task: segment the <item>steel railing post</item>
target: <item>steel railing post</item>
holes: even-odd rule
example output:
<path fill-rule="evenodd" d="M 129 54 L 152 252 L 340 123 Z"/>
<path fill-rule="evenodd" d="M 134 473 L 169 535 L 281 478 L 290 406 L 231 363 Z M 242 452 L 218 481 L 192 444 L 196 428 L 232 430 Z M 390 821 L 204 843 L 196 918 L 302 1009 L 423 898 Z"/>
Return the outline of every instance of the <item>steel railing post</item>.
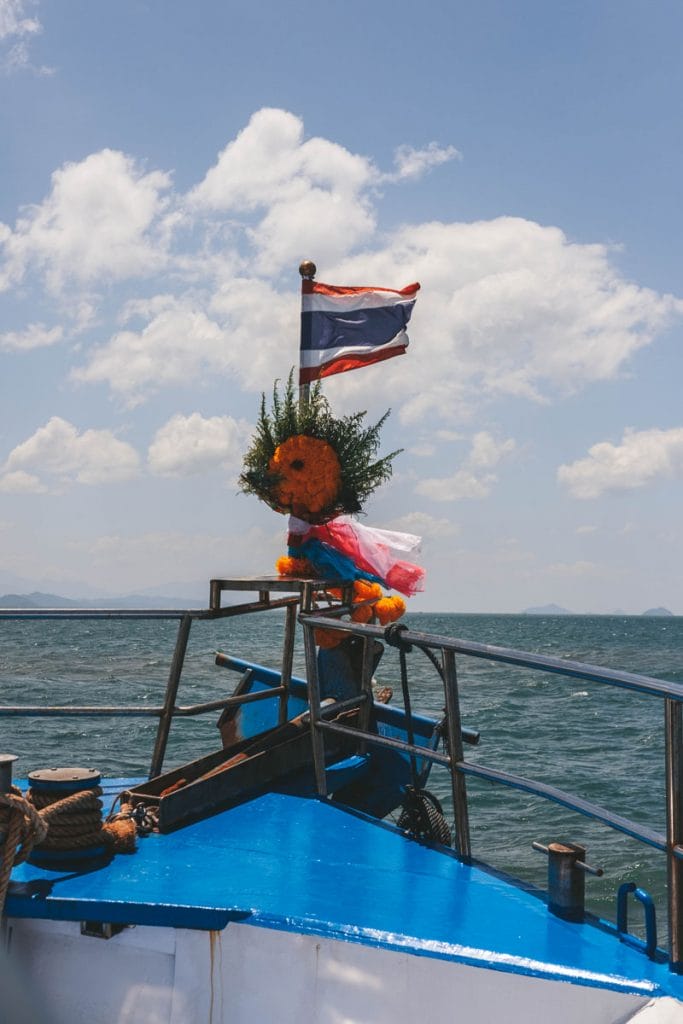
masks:
<path fill-rule="evenodd" d="M 169 733 L 172 720 L 192 622 L 192 616 L 187 613 L 181 617 L 167 684 L 162 713 L 161 714 L 150 769 L 150 778 L 154 778 L 161 773 Z"/>
<path fill-rule="evenodd" d="M 667 699 L 665 705 L 666 771 L 668 901 L 670 970 L 677 973 L 683 973 L 683 862 L 674 855 L 674 847 L 683 844 L 683 707 L 680 702 Z"/>
<path fill-rule="evenodd" d="M 325 769 L 325 759 L 324 738 L 318 724 L 321 718 L 321 703 L 314 629 L 304 621 L 303 626 L 305 657 L 312 747 L 315 777 L 318 794 L 322 797 L 327 796 L 327 783 Z"/>
<path fill-rule="evenodd" d="M 442 649 L 442 663 L 446 708 L 448 744 L 451 763 L 450 770 L 454 809 L 455 833 L 455 849 L 461 859 L 469 860 L 471 856 L 466 780 L 457 767 L 457 763 L 464 760 L 455 656 L 452 651 Z"/>
<path fill-rule="evenodd" d="M 281 684 L 284 690 L 280 698 L 279 707 L 279 724 L 283 725 L 287 720 L 289 691 L 291 682 L 296 629 L 297 607 L 294 603 L 287 606 L 284 634 L 281 679 Z"/>
<path fill-rule="evenodd" d="M 362 662 L 360 686 L 361 693 L 365 695 L 365 701 L 360 707 L 358 719 L 358 726 L 360 730 L 367 733 L 370 729 L 372 718 L 373 703 L 372 674 L 374 655 L 374 639 L 364 637 L 362 643 Z M 358 748 L 358 754 L 367 754 L 367 745 L 362 739 Z"/>

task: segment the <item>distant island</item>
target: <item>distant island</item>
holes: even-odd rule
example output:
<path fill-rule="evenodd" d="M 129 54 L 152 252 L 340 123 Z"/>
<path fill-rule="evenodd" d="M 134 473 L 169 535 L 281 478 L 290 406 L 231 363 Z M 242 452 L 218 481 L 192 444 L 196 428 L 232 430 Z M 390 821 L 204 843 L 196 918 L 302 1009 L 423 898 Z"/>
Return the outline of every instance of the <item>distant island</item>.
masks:
<path fill-rule="evenodd" d="M 567 609 L 556 604 L 550 603 L 551 604 L 527 608 L 523 610 L 522 614 L 537 615 L 569 615 L 576 614 Z"/>
<path fill-rule="evenodd" d="M 554 603 L 544 605 L 526 608 L 521 614 L 538 615 L 566 615 L 583 614 L 581 613 L 576 613 Z M 655 617 L 674 617 L 673 613 L 668 609 L 660 606 L 652 608 L 642 612 L 642 616 Z M 626 616 L 630 614 L 620 609 L 608 614 L 616 616 Z"/>

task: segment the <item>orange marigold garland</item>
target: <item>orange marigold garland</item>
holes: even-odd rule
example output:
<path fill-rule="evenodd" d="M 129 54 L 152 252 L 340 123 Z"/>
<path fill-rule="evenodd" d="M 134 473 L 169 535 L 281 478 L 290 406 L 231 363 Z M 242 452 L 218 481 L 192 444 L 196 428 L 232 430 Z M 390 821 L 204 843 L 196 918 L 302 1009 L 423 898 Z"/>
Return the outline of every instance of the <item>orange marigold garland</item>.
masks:
<path fill-rule="evenodd" d="M 363 426 L 364 412 L 337 418 L 333 416 L 318 382 L 311 390 L 308 402 L 300 403 L 296 400 L 292 371 L 281 397 L 276 384 L 273 391 L 272 412 L 268 412 L 263 394 L 255 435 L 244 458 L 244 469 L 239 479 L 241 491 L 255 495 L 278 512 L 294 514 L 310 523 L 322 523 L 345 513 L 357 513 L 374 490 L 391 477 L 391 463 L 398 450 L 378 459 L 374 458 L 380 445 L 379 433 L 388 413 L 371 427 Z"/>
<path fill-rule="evenodd" d="M 363 503 L 377 487 L 391 476 L 391 462 L 398 452 L 376 459 L 380 430 L 388 413 L 370 428 L 362 426 L 365 413 L 335 419 L 318 383 L 312 388 L 307 402 L 296 401 L 292 370 L 282 396 L 275 385 L 271 412 L 267 412 L 264 395 L 254 438 L 244 458 L 244 469 L 239 479 L 241 490 L 256 495 L 279 513 L 290 514 L 290 552 L 278 560 L 276 565 L 279 575 L 336 578 L 355 578 L 351 619 L 357 622 L 377 621 L 384 626 L 400 617 L 406 609 L 402 597 L 384 595 L 380 583 L 389 577 L 389 584 L 409 594 L 421 588 L 422 571 L 416 566 L 394 559 L 389 575 L 366 564 L 364 545 L 357 546 L 354 530 L 384 535 L 371 541 L 384 562 L 387 554 L 386 531 L 372 531 L 348 520 L 348 514 L 361 511 Z M 333 647 L 344 638 L 338 631 L 316 630 L 316 642 L 322 647 Z M 420 540 L 403 535 L 390 535 L 414 542 Z M 342 546 L 335 546 L 343 534 L 346 539 Z M 403 579 L 410 579 L 407 590 Z M 332 595 L 342 598 L 340 590 Z"/>
<path fill-rule="evenodd" d="M 354 583 L 352 602 L 355 607 L 351 614 L 351 620 L 356 622 L 367 623 L 374 619 L 381 625 L 387 625 L 401 617 L 405 613 L 406 607 L 404 600 L 399 595 L 385 596 L 380 585 L 357 579 Z M 316 642 L 319 646 L 329 649 L 340 643 L 344 635 L 335 630 L 317 629 L 315 633 Z M 330 595 L 340 600 L 342 596 L 341 590 L 332 590 Z"/>
<path fill-rule="evenodd" d="M 288 556 L 282 556 L 276 560 L 276 569 L 279 575 L 291 577 L 304 577 L 315 578 L 316 573 L 312 564 L 304 558 L 299 558 Z"/>
<path fill-rule="evenodd" d="M 341 486 L 341 469 L 338 457 L 328 442 L 319 438 L 297 434 L 278 445 L 268 464 L 269 473 L 279 481 L 273 488 L 273 494 L 281 508 L 288 509 L 301 518 L 306 518 L 311 514 L 317 516 L 337 499 Z"/>

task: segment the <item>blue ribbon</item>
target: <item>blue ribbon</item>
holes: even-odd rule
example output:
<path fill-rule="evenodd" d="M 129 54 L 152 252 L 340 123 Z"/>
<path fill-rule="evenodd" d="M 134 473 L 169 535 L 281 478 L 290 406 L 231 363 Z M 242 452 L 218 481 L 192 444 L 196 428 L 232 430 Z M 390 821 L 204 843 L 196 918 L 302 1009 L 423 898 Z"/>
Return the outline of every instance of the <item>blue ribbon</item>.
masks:
<path fill-rule="evenodd" d="M 296 547 L 290 546 L 287 551 L 291 557 L 307 559 L 314 567 L 316 571 L 323 579 L 354 580 L 360 579 L 386 586 L 385 581 L 378 576 L 358 568 L 350 557 L 338 551 L 331 546 L 312 537 Z"/>

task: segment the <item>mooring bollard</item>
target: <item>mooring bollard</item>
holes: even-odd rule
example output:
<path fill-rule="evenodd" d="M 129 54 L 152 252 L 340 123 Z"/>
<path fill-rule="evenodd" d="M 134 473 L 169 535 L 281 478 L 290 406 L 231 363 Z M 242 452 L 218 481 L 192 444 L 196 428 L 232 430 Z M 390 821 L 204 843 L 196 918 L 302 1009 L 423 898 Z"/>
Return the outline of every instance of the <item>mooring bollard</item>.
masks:
<path fill-rule="evenodd" d="M 6 793 L 11 790 L 12 782 L 12 768 L 13 764 L 17 759 L 17 755 L 8 754 L 4 753 L 0 753 L 0 793 Z"/>
<path fill-rule="evenodd" d="M 602 868 L 594 868 L 585 863 L 586 848 L 578 844 L 570 843 L 551 843 L 547 846 L 533 841 L 532 848 L 548 855 L 548 909 L 555 915 L 569 921 L 577 922 L 583 920 L 585 911 L 585 873 L 602 876 L 604 872 Z"/>

